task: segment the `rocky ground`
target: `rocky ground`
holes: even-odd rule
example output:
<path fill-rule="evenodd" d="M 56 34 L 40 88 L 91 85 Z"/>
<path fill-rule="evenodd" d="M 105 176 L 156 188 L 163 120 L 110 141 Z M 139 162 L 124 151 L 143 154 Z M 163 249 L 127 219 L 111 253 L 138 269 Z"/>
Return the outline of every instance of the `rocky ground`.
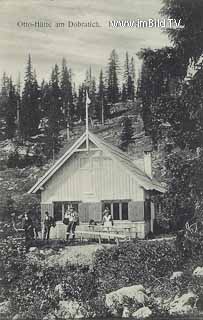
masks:
<path fill-rule="evenodd" d="M 28 254 L 26 255 L 31 259 L 38 259 L 40 263 L 46 264 L 48 266 L 52 267 L 56 265 L 58 265 L 64 267 L 68 264 L 67 263 L 74 265 L 87 265 L 91 266 L 93 262 L 94 256 L 96 251 L 104 249 L 109 247 L 113 245 L 107 244 L 100 245 L 98 244 L 90 244 L 88 245 L 81 245 L 67 246 L 58 250 L 57 251 L 51 248 L 47 249 L 39 249 L 35 247 L 31 247 Z M 43 260 L 40 258 L 44 258 Z"/>
<path fill-rule="evenodd" d="M 125 287 L 106 293 L 104 297 L 104 307 L 107 313 L 112 317 L 139 319 L 163 319 L 160 317 L 168 315 L 166 319 L 191 319 L 192 316 L 196 319 L 203 319 L 203 296 L 192 288 L 194 287 L 177 290 L 186 275 L 194 282 L 203 283 L 203 266 L 197 266 L 190 271 L 177 271 L 162 279 L 158 279 L 147 287 L 145 287 L 141 284 L 137 284 Z M 26 255 L 28 260 L 38 264 L 45 265 L 49 267 L 60 266 L 65 268 L 67 264 L 76 265 L 82 265 L 92 267 L 95 254 L 98 250 L 103 250 L 113 245 L 82 245 L 65 247 L 57 250 L 50 248 L 41 249 L 32 246 Z M 71 319 L 84 318 L 95 318 L 96 314 L 88 305 L 76 299 L 67 299 L 63 283 L 58 283 L 54 289 L 55 293 L 59 296 L 58 308 L 44 316 L 43 320 Z M 9 314 L 10 302 L 8 300 L 0 303 L 0 318 L 4 319 L 5 315 Z M 17 320 L 21 320 L 22 314 L 18 314 L 8 319 Z"/>

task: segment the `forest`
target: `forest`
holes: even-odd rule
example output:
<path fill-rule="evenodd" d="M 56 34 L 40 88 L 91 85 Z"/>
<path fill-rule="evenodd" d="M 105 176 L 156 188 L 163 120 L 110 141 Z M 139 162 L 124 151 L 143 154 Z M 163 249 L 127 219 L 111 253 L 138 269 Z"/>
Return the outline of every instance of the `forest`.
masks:
<path fill-rule="evenodd" d="M 203 58 L 203 1 L 163 0 L 162 16 L 171 19 L 181 20 L 185 28 L 167 29 L 166 32 L 171 42 L 170 46 L 157 49 L 143 48 L 137 54 L 143 63 L 139 73 L 132 58 L 127 52 L 122 67 L 116 50 L 112 50 L 106 69 L 102 70 L 96 80 L 90 67 L 83 83 L 77 86 L 74 83 L 73 71 L 64 58 L 60 67 L 56 64 L 50 73 L 50 78 L 39 83 L 31 56 L 28 56 L 23 85 L 19 82 L 15 84 L 10 76 L 3 73 L 0 100 L 0 116 L 1 120 L 0 143 L 12 141 L 16 147 L 15 151 L 9 152 L 0 174 L 0 185 L 2 189 L 0 210 L 5 213 L 1 222 L 0 291 L 0 313 L 7 319 L 17 320 L 22 318 L 51 320 L 70 317 L 77 318 L 79 310 L 82 318 L 107 317 L 124 317 L 131 316 L 136 319 L 144 318 L 136 312 L 143 307 L 148 312 L 146 317 L 168 319 L 191 319 L 191 316 L 202 317 L 203 307 L 203 258 L 202 253 L 203 241 Z M 172 240 L 137 240 L 97 251 L 90 262 L 81 260 L 74 264 L 72 260 L 61 261 L 62 249 L 57 247 L 42 250 L 35 248 L 27 254 L 23 243 L 15 240 L 11 223 L 11 215 L 14 207 L 20 218 L 24 209 L 38 208 L 40 200 L 28 197 L 27 192 L 42 172 L 54 162 L 63 142 L 62 130 L 66 132 L 66 143 L 75 128 L 85 124 L 85 106 L 86 90 L 91 100 L 89 118 L 92 128 L 107 126 L 110 132 L 116 124 L 118 129 L 118 118 L 122 120 L 118 146 L 128 153 L 132 153 L 134 145 L 139 149 L 140 135 L 150 139 L 160 179 L 166 185 L 166 192 L 160 197 L 161 209 L 160 215 L 157 219 L 159 232 L 165 239 L 168 232 Z M 143 300 L 140 304 L 135 297 L 124 296 L 122 303 L 108 300 L 118 290 L 131 286 L 139 286 Z M 140 115 L 143 127 L 141 134 L 135 135 L 135 121 L 132 116 L 135 112 Z M 36 145 L 34 149 L 23 156 L 18 153 L 21 146 Z"/>
<path fill-rule="evenodd" d="M 42 153 L 48 159 L 58 152 L 60 147 L 60 130 L 67 128 L 71 129 L 74 125 L 85 122 L 85 107 L 86 91 L 88 92 L 91 102 L 89 109 L 89 117 L 92 124 L 93 122 L 104 123 L 111 116 L 113 105 L 120 101 L 124 102 L 135 99 L 135 72 L 134 59 L 126 53 L 125 61 L 122 72 L 118 56 L 115 50 L 112 50 L 107 67 L 105 72 L 101 69 L 97 82 L 90 67 L 86 73 L 84 82 L 76 86 L 73 80 L 73 72 L 63 57 L 61 67 L 56 64 L 52 69 L 49 81 L 42 80 L 40 84 L 37 78 L 37 74 L 32 63 L 31 55 L 29 55 L 25 72 L 24 81 L 22 88 L 20 78 L 16 84 L 14 84 L 11 77 L 7 76 L 5 72 L 2 76 L 2 80 L 0 100 L 0 114 L 2 127 L 1 134 L 1 139 L 17 139 L 19 144 L 30 140 L 35 136 L 43 133 L 42 146 L 46 144 L 46 148 L 42 148 Z M 119 78 L 122 78 L 123 84 L 119 84 Z"/>

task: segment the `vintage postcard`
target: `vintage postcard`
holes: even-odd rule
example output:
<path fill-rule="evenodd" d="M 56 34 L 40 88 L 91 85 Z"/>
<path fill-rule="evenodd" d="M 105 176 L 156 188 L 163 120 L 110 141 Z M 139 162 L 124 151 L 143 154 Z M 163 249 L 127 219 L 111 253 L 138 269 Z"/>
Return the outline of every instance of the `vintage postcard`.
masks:
<path fill-rule="evenodd" d="M 203 93 L 203 0 L 106 0 L 102 1 L 90 0 L 0 0 L 0 320 L 114 319 L 203 319 Z"/>

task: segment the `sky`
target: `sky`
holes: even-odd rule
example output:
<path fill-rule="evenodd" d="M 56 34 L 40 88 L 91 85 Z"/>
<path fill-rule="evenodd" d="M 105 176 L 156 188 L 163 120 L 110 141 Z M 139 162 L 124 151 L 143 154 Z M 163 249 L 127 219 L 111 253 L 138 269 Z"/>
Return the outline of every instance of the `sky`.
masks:
<path fill-rule="evenodd" d="M 93 75 L 98 76 L 99 70 L 106 67 L 110 53 L 115 48 L 120 57 L 120 64 L 122 67 L 124 60 L 126 50 L 130 56 L 134 56 L 137 70 L 140 68 L 140 62 L 136 57 L 136 53 L 142 48 L 159 48 L 169 44 L 167 36 L 160 28 L 109 28 L 109 21 L 121 19 L 124 20 L 135 20 L 139 19 L 143 20 L 160 18 L 159 11 L 162 5 L 161 0 L 48 0 L 0 0 L 0 76 L 5 72 L 16 80 L 20 72 L 22 83 L 28 55 L 30 52 L 33 62 L 33 66 L 36 70 L 37 76 L 40 80 L 44 79 L 49 80 L 51 69 L 55 63 L 61 64 L 62 57 L 66 58 L 68 66 L 72 68 L 73 72 L 73 78 L 76 84 L 84 79 L 86 70 L 91 66 Z M 98 22 L 100 27 L 92 28 L 68 28 L 68 21 L 93 22 Z M 50 22 L 51 28 L 24 27 L 23 23 L 32 23 L 37 22 Z M 61 28 L 56 27 L 56 22 L 61 22 L 65 23 L 65 27 Z"/>

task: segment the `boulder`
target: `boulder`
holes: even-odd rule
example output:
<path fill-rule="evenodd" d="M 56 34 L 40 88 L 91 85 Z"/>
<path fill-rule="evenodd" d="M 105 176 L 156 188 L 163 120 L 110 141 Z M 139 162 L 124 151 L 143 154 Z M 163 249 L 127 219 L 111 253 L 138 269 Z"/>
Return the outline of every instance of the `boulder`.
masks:
<path fill-rule="evenodd" d="M 169 313 L 172 314 L 185 314 L 190 313 L 193 309 L 193 307 L 195 304 L 197 297 L 193 292 L 189 292 L 185 294 L 184 294 L 180 297 L 176 296 L 174 300 L 170 303 L 169 308 Z"/>
<path fill-rule="evenodd" d="M 203 267 L 197 267 L 193 272 L 193 276 L 202 277 L 203 277 Z"/>
<path fill-rule="evenodd" d="M 122 316 L 122 318 L 129 318 L 131 314 L 129 308 L 126 306 L 124 306 Z"/>
<path fill-rule="evenodd" d="M 56 317 L 62 319 L 66 320 L 67 318 L 68 320 L 71 319 L 87 318 L 89 317 L 87 312 L 86 309 L 75 300 L 71 300 L 65 301 L 67 300 L 63 300 L 59 302 L 59 308 L 57 312 Z"/>
<path fill-rule="evenodd" d="M 64 290 L 62 284 L 59 284 L 55 286 L 55 293 L 56 291 L 61 299 L 64 295 Z"/>
<path fill-rule="evenodd" d="M 43 316 L 43 320 L 56 320 L 56 316 L 53 314 L 50 313 L 48 314 L 44 317 Z"/>
<path fill-rule="evenodd" d="M 178 278 L 182 277 L 183 273 L 182 271 L 176 271 L 178 272 L 173 272 L 173 273 L 170 278 L 170 280 L 174 280 Z"/>
<path fill-rule="evenodd" d="M 145 290 L 143 286 L 141 285 L 133 285 L 135 286 L 125 287 L 119 289 L 108 294 L 106 294 L 106 299 L 105 301 L 106 305 L 109 309 L 113 315 L 118 315 L 118 310 L 119 306 L 121 306 L 126 302 L 126 298 L 130 298 L 131 299 L 136 303 L 141 305 L 141 306 L 145 304 L 145 303 L 148 299 L 147 295 L 145 294 Z"/>
<path fill-rule="evenodd" d="M 200 293 L 198 297 L 196 302 L 196 306 L 197 310 L 202 311 L 203 311 L 203 293 Z"/>
<path fill-rule="evenodd" d="M 38 251 L 38 248 L 36 247 L 30 247 L 29 250 L 29 252 L 34 252 Z"/>
<path fill-rule="evenodd" d="M 4 302 L 0 303 L 0 316 L 2 316 L 8 314 L 10 311 L 10 301 L 2 301 Z"/>
<path fill-rule="evenodd" d="M 132 312 L 132 317 L 136 318 L 137 319 L 145 319 L 151 316 L 152 314 L 152 312 L 149 307 L 143 307 L 141 308 L 140 308 L 136 311 L 133 313 Z"/>
<path fill-rule="evenodd" d="M 179 314 L 179 315 L 183 314 L 187 314 L 192 313 L 193 309 L 190 305 L 185 305 L 183 306 L 177 305 L 175 306 L 169 310 L 169 314 L 172 315 Z"/>
<path fill-rule="evenodd" d="M 23 314 L 17 314 L 13 316 L 12 320 L 22 320 L 23 318 Z"/>
<path fill-rule="evenodd" d="M 44 250 L 44 254 L 47 256 L 51 256 L 56 254 L 56 251 L 50 248 L 51 249 L 48 249 Z"/>

